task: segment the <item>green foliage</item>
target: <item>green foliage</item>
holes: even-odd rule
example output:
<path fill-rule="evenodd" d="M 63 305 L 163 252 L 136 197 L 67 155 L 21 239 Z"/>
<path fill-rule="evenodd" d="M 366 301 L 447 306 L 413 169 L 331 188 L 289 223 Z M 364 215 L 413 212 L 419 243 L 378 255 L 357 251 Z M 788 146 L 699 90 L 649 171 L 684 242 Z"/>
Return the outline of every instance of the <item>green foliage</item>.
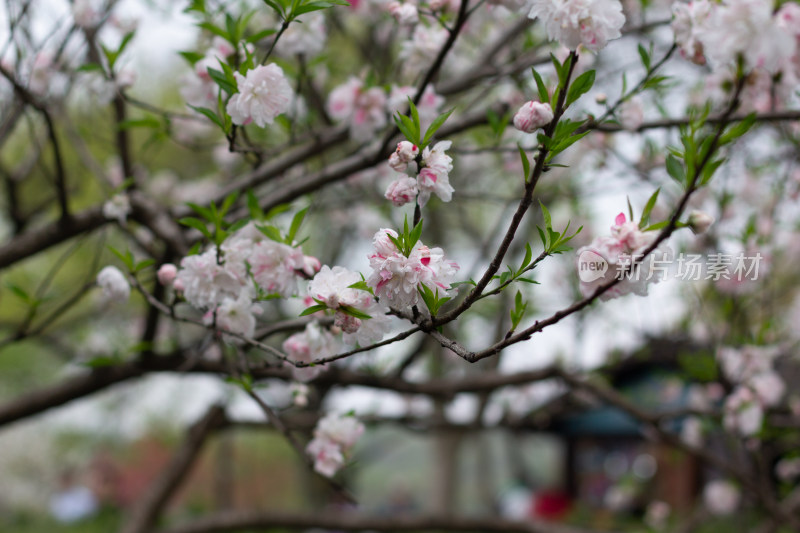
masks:
<path fill-rule="evenodd" d="M 591 89 L 595 81 L 595 77 L 596 73 L 595 70 L 589 70 L 576 78 L 569 88 L 566 99 L 565 106 L 568 107 Z"/>
<path fill-rule="evenodd" d="M 546 158 L 545 162 L 548 163 L 555 157 L 588 134 L 589 130 L 579 133 L 574 133 L 584 125 L 584 121 L 577 122 L 566 119 L 559 121 L 551 138 L 542 133 L 537 136 L 537 140 L 549 151 Z"/>
<path fill-rule="evenodd" d="M 563 232 L 557 232 L 553 230 L 551 216 L 548 210 L 544 204 L 540 202 L 544 220 L 544 228 L 537 227 L 546 255 L 559 254 L 572 249 L 567 245 L 574 237 L 582 231 L 583 225 L 571 235 L 567 235 L 570 227 L 569 222 Z"/>
<path fill-rule="evenodd" d="M 427 129 L 423 137 L 421 130 L 421 125 L 417 108 L 410 96 L 408 99 L 410 116 L 403 115 L 399 112 L 393 117 L 396 125 L 405 138 L 410 142 L 422 150 L 428 145 L 438 129 L 443 125 L 455 109 L 452 109 L 439 115 Z"/>
<path fill-rule="evenodd" d="M 432 317 L 435 317 L 442 305 L 451 299 L 450 297 L 440 297 L 438 288 L 437 287 L 434 293 L 426 284 L 419 284 L 418 290 Z"/>
<path fill-rule="evenodd" d="M 523 302 L 522 295 L 518 289 L 515 298 L 515 304 L 514 308 L 510 312 L 510 316 L 512 324 L 512 331 L 516 330 L 523 317 L 527 307 L 527 303 Z"/>

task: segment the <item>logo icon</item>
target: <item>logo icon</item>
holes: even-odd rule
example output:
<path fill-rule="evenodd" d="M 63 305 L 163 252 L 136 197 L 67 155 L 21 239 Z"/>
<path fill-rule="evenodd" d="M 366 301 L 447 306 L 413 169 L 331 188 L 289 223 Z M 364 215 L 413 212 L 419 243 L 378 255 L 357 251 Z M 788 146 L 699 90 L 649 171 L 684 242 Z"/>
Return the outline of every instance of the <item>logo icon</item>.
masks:
<path fill-rule="evenodd" d="M 578 256 L 578 273 L 580 280 L 586 283 L 592 282 L 604 277 L 608 269 L 608 263 L 605 258 L 598 253 L 592 250 L 585 250 Z"/>

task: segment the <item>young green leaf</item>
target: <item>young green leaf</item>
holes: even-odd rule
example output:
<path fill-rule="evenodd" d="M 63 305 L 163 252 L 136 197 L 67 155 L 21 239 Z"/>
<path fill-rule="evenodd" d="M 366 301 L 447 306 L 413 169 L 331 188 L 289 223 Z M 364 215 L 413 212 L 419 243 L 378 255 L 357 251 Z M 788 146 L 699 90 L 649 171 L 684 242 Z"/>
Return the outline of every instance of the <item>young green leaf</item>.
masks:
<path fill-rule="evenodd" d="M 566 105 L 568 107 L 580 98 L 580 97 L 591 89 L 595 81 L 595 70 L 590 70 L 577 77 L 571 85 L 567 94 Z"/>

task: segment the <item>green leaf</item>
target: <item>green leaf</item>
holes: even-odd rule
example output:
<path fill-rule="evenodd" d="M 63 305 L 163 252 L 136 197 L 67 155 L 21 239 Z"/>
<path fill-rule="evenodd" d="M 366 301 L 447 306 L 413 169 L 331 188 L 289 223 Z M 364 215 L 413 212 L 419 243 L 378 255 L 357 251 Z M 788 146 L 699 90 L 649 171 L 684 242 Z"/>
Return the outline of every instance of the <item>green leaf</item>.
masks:
<path fill-rule="evenodd" d="M 177 53 L 182 57 L 192 66 L 200 60 L 204 58 L 204 55 L 197 52 L 191 51 L 181 51 Z"/>
<path fill-rule="evenodd" d="M 228 34 L 222 29 L 209 22 L 203 22 L 198 24 L 199 27 L 203 29 L 228 41 L 230 40 Z"/>
<path fill-rule="evenodd" d="M 531 247 L 529 243 L 526 243 L 526 250 L 525 255 L 520 268 L 519 271 L 522 272 L 530 263 L 532 259 L 532 251 Z"/>
<path fill-rule="evenodd" d="M 189 107 L 198 112 L 202 114 L 208 118 L 217 125 L 224 131 L 227 132 L 225 125 L 216 113 L 208 108 L 200 107 L 189 105 Z"/>
<path fill-rule="evenodd" d="M 123 254 L 112 246 L 108 246 L 109 250 L 117 257 L 118 257 L 130 272 L 134 269 L 134 258 L 130 250 L 126 250 L 126 254 Z"/>
<path fill-rule="evenodd" d="M 318 305 L 311 306 L 302 311 L 299 316 L 305 316 L 313 314 L 320 311 L 324 311 L 324 310 L 328 309 L 326 305 L 322 304 L 316 304 Z"/>
<path fill-rule="evenodd" d="M 580 97 L 591 89 L 595 81 L 595 70 L 590 70 L 577 77 L 571 85 L 567 94 L 566 105 L 568 107 L 580 98 Z"/>
<path fill-rule="evenodd" d="M 208 67 L 207 71 L 209 75 L 216 84 L 223 90 L 229 94 L 234 94 L 239 90 L 234 79 L 233 83 L 229 80 L 225 73 L 215 69 Z"/>
<path fill-rule="evenodd" d="M 539 73 L 532 67 L 532 73 L 537 86 L 540 101 L 543 103 L 550 103 L 550 97 L 545 84 Z"/>
<path fill-rule="evenodd" d="M 282 236 L 280 230 L 276 226 L 272 225 L 256 225 L 257 229 L 263 234 L 270 239 L 277 242 L 281 243 L 285 242 Z"/>
<path fill-rule="evenodd" d="M 362 320 L 371 319 L 371 316 L 353 307 L 344 305 L 340 305 L 338 308 L 339 311 L 343 312 L 348 315 Z"/>
<path fill-rule="evenodd" d="M 523 177 L 525 182 L 527 183 L 529 179 L 530 175 L 530 162 L 526 154 L 521 145 L 518 144 L 518 148 L 523 168 L 524 177 Z"/>
<path fill-rule="evenodd" d="M 249 217 L 248 217 L 241 219 L 227 228 L 228 232 L 233 233 L 241 229 L 247 225 L 250 221 Z"/>
<path fill-rule="evenodd" d="M 261 220 L 265 218 L 264 213 L 260 206 L 257 198 L 252 190 L 247 190 L 246 194 L 247 198 L 247 205 L 250 216 L 253 220 Z"/>
<path fill-rule="evenodd" d="M 410 118 L 409 118 L 404 115 L 402 115 L 398 112 L 394 117 L 395 123 L 398 128 L 403 135 L 407 140 L 413 144 L 418 145 L 418 140 L 415 135 L 414 130 L 413 123 Z"/>
<path fill-rule="evenodd" d="M 423 139 L 421 148 L 427 145 L 430 140 L 436 132 L 446 121 L 453 112 L 454 108 L 444 113 L 439 115 L 427 129 Z"/>
<path fill-rule="evenodd" d="M 423 221 L 421 218 L 420 220 L 410 233 L 406 244 L 410 253 L 414 246 L 419 240 L 421 236 L 422 230 L 422 225 Z"/>
<path fill-rule="evenodd" d="M 18 285 L 14 283 L 10 282 L 6 282 L 5 284 L 8 289 L 19 298 L 23 300 L 24 302 L 28 303 L 32 302 L 32 298 Z"/>
<path fill-rule="evenodd" d="M 239 191 L 234 191 L 225 198 L 221 207 L 219 216 L 222 217 L 226 214 L 233 205 L 238 198 L 239 194 Z"/>
<path fill-rule="evenodd" d="M 245 39 L 245 42 L 254 44 L 257 43 L 263 39 L 276 33 L 277 30 L 273 29 L 265 29 Z"/>
<path fill-rule="evenodd" d="M 367 285 L 366 281 L 362 280 L 351 285 L 347 287 L 368 292 L 373 295 L 373 289 Z"/>
<path fill-rule="evenodd" d="M 412 99 L 408 97 L 409 108 L 411 113 L 411 118 L 414 128 L 415 136 L 418 140 L 420 137 L 421 129 L 421 125 L 417 108 Z M 420 144 L 419 142 L 414 144 Z"/>
<path fill-rule="evenodd" d="M 522 297 L 521 292 L 518 290 L 515 297 L 515 307 L 510 312 L 510 316 L 512 323 L 512 331 L 516 329 L 524 315 L 525 311 L 527 307 L 527 303 L 524 303 Z"/>
<path fill-rule="evenodd" d="M 296 213 L 292 220 L 287 238 L 287 244 L 291 245 L 294 240 L 307 213 L 309 208 L 307 207 Z"/>
<path fill-rule="evenodd" d="M 639 229 L 645 228 L 649 224 L 650 214 L 656 203 L 660 191 L 659 187 L 651 196 L 648 200 L 643 210 L 641 219 L 639 223 Z"/>
<path fill-rule="evenodd" d="M 211 239 L 213 238 L 211 233 L 204 222 L 196 218 L 192 217 L 186 217 L 179 220 L 178 222 L 183 225 L 193 228 L 201 232 L 206 238 Z"/>
<path fill-rule="evenodd" d="M 121 130 L 126 130 L 136 128 L 143 128 L 160 129 L 162 125 L 161 121 L 153 117 L 147 117 L 147 118 L 128 120 L 123 121 L 118 124 L 118 128 Z"/>
<path fill-rule="evenodd" d="M 101 64 L 93 63 L 88 63 L 83 65 L 76 70 L 79 72 L 92 72 L 96 71 L 105 74 L 105 71 Z"/>
<path fill-rule="evenodd" d="M 138 272 L 155 264 L 156 263 L 155 259 L 149 258 L 151 259 L 146 259 L 141 261 L 137 263 L 136 264 L 133 270 L 134 273 Z"/>
<path fill-rule="evenodd" d="M 651 62 L 650 55 L 646 49 L 640 43 L 638 46 L 638 52 L 642 61 L 643 67 L 644 65 L 645 70 L 649 71 Z"/>
<path fill-rule="evenodd" d="M 684 167 L 677 158 L 673 154 L 669 154 L 666 159 L 665 165 L 667 171 L 670 176 L 683 186 L 685 186 L 686 182 L 686 175 Z"/>
<path fill-rule="evenodd" d="M 540 205 L 543 215 L 545 226 L 546 229 L 551 230 L 552 228 L 552 223 L 551 216 L 549 211 L 544 204 L 540 201 Z"/>

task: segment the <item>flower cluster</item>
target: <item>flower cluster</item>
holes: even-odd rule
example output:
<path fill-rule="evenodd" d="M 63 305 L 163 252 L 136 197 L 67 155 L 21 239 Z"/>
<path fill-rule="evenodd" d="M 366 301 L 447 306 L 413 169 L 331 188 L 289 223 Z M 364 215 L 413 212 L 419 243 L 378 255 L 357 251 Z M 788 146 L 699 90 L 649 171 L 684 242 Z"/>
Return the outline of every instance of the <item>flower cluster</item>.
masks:
<path fill-rule="evenodd" d="M 319 421 L 314 431 L 314 437 L 306 447 L 306 453 L 314 459 L 314 469 L 323 476 L 331 477 L 344 466 L 346 457 L 365 430 L 364 425 L 353 416 L 343 416 L 331 413 Z"/>
<path fill-rule="evenodd" d="M 303 331 L 292 335 L 283 342 L 283 349 L 291 361 L 302 363 L 307 363 L 333 355 L 336 351 L 337 346 L 334 337 L 328 330 L 323 328 L 316 322 L 310 322 Z M 312 380 L 325 369 L 325 365 L 319 365 L 299 367 L 287 363 L 291 369 L 294 380 L 304 382 Z"/>
<path fill-rule="evenodd" d="M 217 325 L 228 331 L 247 336 L 252 335 L 255 324 L 254 315 L 261 311 L 254 303 L 260 293 L 275 294 L 285 297 L 291 296 L 297 292 L 299 277 L 313 275 L 318 264 L 315 259 L 304 256 L 300 249 L 267 238 L 250 223 L 230 237 L 218 248 L 212 247 L 202 253 L 182 258 L 178 272 L 174 276 L 174 287 L 195 308 L 208 311 L 206 320 L 213 322 L 216 315 Z M 164 273 L 165 281 L 173 278 L 171 270 Z"/>
<path fill-rule="evenodd" d="M 742 97 L 745 109 L 768 110 L 790 97 L 800 78 L 800 6 L 790 2 L 783 4 L 776 12 L 774 2 L 767 0 L 724 0 L 718 3 L 705 0 L 695 0 L 687 4 L 676 2 L 673 6 L 673 17 L 672 27 L 682 55 L 697 64 L 710 63 L 717 77 L 711 79 L 724 87 L 732 71 L 732 67 L 741 59 L 750 75 Z M 778 72 L 777 83 L 773 87 L 773 78 Z"/>
<path fill-rule="evenodd" d="M 351 77 L 345 83 L 334 88 L 328 97 L 327 108 L 328 112 L 333 119 L 349 123 L 350 135 L 354 140 L 361 142 L 370 140 L 375 132 L 387 125 L 389 116 L 399 112 L 405 112 L 408 106 L 408 98 L 415 96 L 416 88 L 409 86 L 393 86 L 387 95 L 383 87 L 367 87 L 359 78 Z M 429 85 L 424 92 L 417 107 L 421 123 L 429 122 L 436 118 L 444 100 Z"/>
<path fill-rule="evenodd" d="M 367 282 L 382 303 L 404 310 L 418 304 L 420 298 L 419 287 L 423 284 L 441 296 L 446 295 L 453 277 L 459 268 L 455 262 L 446 260 L 442 248 L 430 248 L 419 242 L 415 244 L 410 254 L 406 257 L 389 237 L 396 239 L 399 235 L 392 229 L 381 229 L 373 238 L 374 253 L 368 256 L 373 271 Z"/>
<path fill-rule="evenodd" d="M 759 432 L 762 426 L 765 408 L 777 405 L 783 397 L 787 387 L 780 376 L 774 369 L 774 363 L 777 353 L 775 349 L 751 346 L 745 346 L 740 348 L 721 348 L 717 354 L 724 374 L 736 387 L 726 400 L 724 406 L 724 424 L 726 429 L 737 432 L 744 436 L 750 436 Z"/>
<path fill-rule="evenodd" d="M 293 92 L 280 67 L 273 63 L 265 66 L 261 65 L 247 71 L 245 77 L 235 71 L 234 76 L 238 85 L 238 92 L 232 96 L 227 105 L 226 111 L 231 117 L 234 124 L 243 125 L 253 122 L 261 128 L 273 123 L 275 118 L 288 110 L 292 100 Z"/>
<path fill-rule="evenodd" d="M 573 51 L 581 44 L 590 50 L 596 52 L 605 47 L 609 41 L 621 37 L 620 30 L 625 22 L 625 17 L 622 12 L 622 6 L 619 0 L 534 0 L 528 18 L 540 18 L 544 24 L 549 39 L 558 41 L 562 45 Z"/>
<path fill-rule="evenodd" d="M 381 340 L 386 332 L 389 324 L 385 306 L 379 304 L 369 292 L 351 287 L 362 281 L 361 275 L 340 266 L 335 266 L 331 269 L 326 264 L 315 276 L 308 286 L 308 295 L 316 301 L 321 303 L 335 312 L 335 325 L 343 331 L 345 343 L 351 345 L 357 343 L 364 346 Z"/>
<path fill-rule="evenodd" d="M 651 271 L 654 260 L 665 261 L 670 254 L 669 249 L 656 249 L 643 259 L 641 255 L 653 243 L 657 236 L 655 232 L 643 232 L 635 222 L 626 220 L 625 214 L 621 213 L 615 218 L 615 223 L 611 228 L 611 236 L 596 237 L 590 245 L 580 248 L 577 252 L 578 267 L 579 271 L 587 260 L 587 256 L 594 258 L 608 268 L 589 278 L 581 276 L 580 291 L 585 296 L 590 296 L 598 287 L 607 283 L 622 273 L 627 266 L 638 260 L 634 268 L 640 271 Z M 637 276 L 625 276 L 616 284 L 600 296 L 601 301 L 623 296 L 630 293 L 646 295 L 648 291 L 648 284 L 660 281 L 659 276 L 635 275 Z"/>
<path fill-rule="evenodd" d="M 390 157 L 389 164 L 395 171 L 408 173 L 395 179 L 388 187 L 384 196 L 396 206 L 401 206 L 416 199 L 420 206 L 424 206 L 433 193 L 446 203 L 451 200 L 454 190 L 449 181 L 449 174 L 453 167 L 452 158 L 445 153 L 451 146 L 451 141 L 441 141 L 432 147 L 428 146 L 423 150 L 421 158 L 421 169 L 418 170 L 416 159 L 419 153 L 419 148 L 408 141 L 404 141 L 398 144 L 397 149 Z"/>

